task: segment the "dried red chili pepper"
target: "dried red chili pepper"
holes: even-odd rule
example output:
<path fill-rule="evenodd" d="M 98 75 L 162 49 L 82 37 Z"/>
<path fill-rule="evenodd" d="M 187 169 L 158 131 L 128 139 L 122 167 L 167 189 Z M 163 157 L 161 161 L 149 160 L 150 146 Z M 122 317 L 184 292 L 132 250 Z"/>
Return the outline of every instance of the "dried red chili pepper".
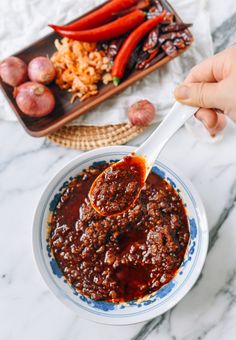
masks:
<path fill-rule="evenodd" d="M 166 17 L 165 15 L 165 20 L 163 21 L 163 25 L 166 24 L 172 24 L 174 22 L 175 18 L 174 14 L 171 12 L 167 12 Z"/>
<path fill-rule="evenodd" d="M 159 37 L 159 41 L 162 45 L 165 41 L 170 40 L 174 40 L 175 38 L 179 38 L 180 36 L 179 32 L 171 32 L 169 33 L 165 33 L 160 35 Z"/>
<path fill-rule="evenodd" d="M 159 0 L 152 0 L 152 3 L 156 9 L 159 13 L 160 14 L 164 9 L 162 5 Z"/>
<path fill-rule="evenodd" d="M 147 58 L 148 60 L 148 58 L 150 54 L 146 51 L 141 50 L 141 51 L 138 56 L 136 65 L 136 69 L 138 69 L 139 65 L 145 61 Z"/>
<path fill-rule="evenodd" d="M 97 42 L 96 46 L 97 50 L 102 50 L 106 52 L 109 46 L 108 41 L 99 41 L 101 42 Z"/>
<path fill-rule="evenodd" d="M 160 52 L 160 50 L 159 50 L 156 56 L 150 60 L 148 61 L 150 62 L 146 63 L 144 69 L 146 69 L 153 65 L 162 59 L 163 59 L 165 51 L 164 53 L 164 51 Z"/>
<path fill-rule="evenodd" d="M 152 50 L 151 48 L 148 50 L 146 51 L 150 54 L 152 53 L 156 50 L 158 50 L 158 52 L 161 46 L 161 45 L 159 42 L 157 46 L 155 46 Z"/>
<path fill-rule="evenodd" d="M 110 59 L 114 59 L 114 58 L 117 54 L 122 44 L 125 39 L 125 37 L 121 37 L 123 38 L 116 39 L 111 41 L 108 46 L 107 51 L 107 55 Z"/>
<path fill-rule="evenodd" d="M 121 36 L 125 33 L 135 28 L 145 20 L 145 12 L 138 10 L 136 10 L 112 22 L 102 26 L 88 30 L 78 31 L 70 31 L 59 29 L 52 27 L 59 34 L 64 37 L 67 37 L 76 40 L 88 42 L 95 42 L 99 41 L 108 40 Z"/>
<path fill-rule="evenodd" d="M 185 31 L 178 32 L 181 34 L 180 38 L 184 38 L 182 39 L 186 42 L 185 43 L 187 46 L 191 44 L 192 39 L 187 30 L 183 30 Z"/>
<path fill-rule="evenodd" d="M 159 37 L 159 41 L 162 45 L 165 41 L 169 40 L 173 40 L 172 41 L 176 39 L 177 38 L 183 39 L 184 40 L 186 45 L 189 45 L 191 43 L 191 39 L 188 33 L 189 32 L 183 31 L 179 31 L 177 32 L 172 32 L 161 34 Z"/>
<path fill-rule="evenodd" d="M 170 24 L 166 26 L 163 25 L 161 28 L 161 30 L 163 33 L 167 33 L 172 32 L 182 31 L 191 26 L 192 26 L 192 24 L 180 23 L 174 23 Z"/>
<path fill-rule="evenodd" d="M 114 0 L 109 2 L 100 8 L 92 12 L 77 20 L 71 24 L 64 26 L 49 25 L 50 27 L 59 29 L 72 31 L 85 30 L 92 28 L 94 28 L 105 24 L 113 19 L 115 15 L 124 10 L 133 6 L 137 5 L 138 0 Z"/>
<path fill-rule="evenodd" d="M 150 54 L 149 54 L 148 58 L 142 61 L 140 60 L 139 64 L 138 62 L 136 68 L 140 70 L 141 69 L 147 68 L 146 67 L 146 66 L 148 67 L 151 60 L 158 54 L 159 50 L 160 49 L 157 49 L 154 51 Z"/>
<path fill-rule="evenodd" d="M 151 30 L 143 45 L 143 51 L 146 51 L 154 49 L 157 45 L 159 41 L 158 42 L 159 32 L 159 27 L 155 27 L 152 31 Z"/>
<path fill-rule="evenodd" d="M 172 58 L 176 57 L 178 55 L 178 51 L 176 47 L 175 47 L 173 42 L 169 40 L 165 42 L 164 42 L 161 47 L 162 47 L 162 48 L 166 54 L 166 55 L 171 57 Z"/>
<path fill-rule="evenodd" d="M 173 42 L 174 46 L 179 49 L 182 49 L 186 47 L 185 42 L 182 38 L 176 38 Z"/>
<path fill-rule="evenodd" d="M 138 44 L 132 53 L 130 59 L 129 57 L 129 61 L 128 61 L 126 69 L 129 71 L 133 69 L 137 63 L 138 57 L 139 59 L 140 52 L 142 47 L 141 44 Z"/>

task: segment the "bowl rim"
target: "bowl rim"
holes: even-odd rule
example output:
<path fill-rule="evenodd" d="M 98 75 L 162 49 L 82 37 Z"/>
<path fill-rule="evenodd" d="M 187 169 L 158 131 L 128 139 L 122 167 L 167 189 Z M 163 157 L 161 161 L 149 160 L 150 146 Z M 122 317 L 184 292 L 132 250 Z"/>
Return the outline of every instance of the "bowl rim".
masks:
<path fill-rule="evenodd" d="M 128 153 L 135 150 L 135 147 L 129 146 L 110 146 L 96 149 L 79 155 L 68 162 L 58 171 L 51 178 L 46 185 L 42 193 L 35 212 L 34 217 L 32 235 L 32 241 L 34 260 L 44 282 L 50 291 L 65 305 L 72 310 L 79 316 L 98 323 L 114 325 L 127 325 L 142 322 L 158 316 L 166 312 L 172 308 L 191 290 L 198 278 L 202 270 L 206 258 L 209 240 L 208 225 L 205 209 L 199 195 L 191 181 L 177 168 L 168 161 L 166 161 L 161 158 L 161 162 L 175 172 L 188 187 L 196 202 L 198 213 L 201 218 L 201 222 L 200 226 L 202 233 L 202 240 L 200 248 L 200 253 L 196 267 L 188 279 L 187 284 L 185 284 L 172 301 L 161 307 L 159 311 L 155 310 L 148 311 L 144 314 L 138 315 L 131 317 L 110 318 L 106 316 L 94 314 L 88 311 L 80 309 L 63 297 L 55 287 L 53 282 L 47 272 L 42 260 L 42 256 L 39 245 L 38 230 L 40 217 L 42 210 L 43 202 L 47 199 L 49 190 L 57 182 L 60 177 L 62 182 L 65 175 L 65 172 L 70 170 L 73 166 L 77 165 L 79 166 L 81 162 L 88 160 L 93 156 L 98 157 L 103 153 L 112 154 L 121 152 Z"/>

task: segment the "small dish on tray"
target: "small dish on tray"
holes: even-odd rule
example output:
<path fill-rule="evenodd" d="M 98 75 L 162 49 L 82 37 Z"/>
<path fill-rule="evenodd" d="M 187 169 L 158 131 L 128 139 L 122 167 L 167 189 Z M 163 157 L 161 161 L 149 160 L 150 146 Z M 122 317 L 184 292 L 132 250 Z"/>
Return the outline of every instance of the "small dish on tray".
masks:
<path fill-rule="evenodd" d="M 56 101 L 56 105 L 53 111 L 47 116 L 39 118 L 34 118 L 24 115 L 17 106 L 12 93 L 12 88 L 0 79 L 0 86 L 5 96 L 16 115 L 19 121 L 28 133 L 33 136 L 38 137 L 44 136 L 56 131 L 56 130 L 77 117 L 87 112 L 102 102 L 126 88 L 136 81 L 144 77 L 170 61 L 172 57 L 168 56 L 161 48 L 159 53 L 153 58 L 148 67 L 140 70 L 134 69 L 127 74 L 121 83 L 117 87 L 110 83 L 106 85 L 98 83 L 99 92 L 95 95 L 90 97 L 83 101 L 78 99 L 71 103 L 71 93 L 65 90 L 60 89 L 59 86 L 54 83 L 50 84 L 49 88 L 54 94 Z M 35 57 L 42 55 L 51 57 L 56 50 L 54 44 L 55 40 L 61 37 L 58 34 L 54 32 L 41 39 L 14 55 L 20 58 L 27 64 Z M 179 16 L 166 0 L 161 0 L 160 2 L 165 10 L 174 16 L 176 23 L 183 23 Z M 182 53 L 191 45 L 193 39 L 190 31 L 186 27 L 185 31 L 188 37 L 188 44 L 185 46 L 177 50 L 175 57 L 179 56 Z M 87 14 L 92 13 L 106 4 L 104 3 L 81 17 L 85 17 Z"/>
<path fill-rule="evenodd" d="M 103 148 L 91 151 L 78 157 L 65 166 L 50 182 L 42 195 L 38 205 L 34 220 L 33 235 L 33 248 L 36 261 L 40 272 L 46 284 L 57 297 L 62 302 L 80 316 L 100 323 L 121 325 L 141 322 L 153 318 L 167 311 L 180 301 L 194 285 L 202 269 L 206 257 L 208 242 L 208 231 L 206 215 L 202 202 L 191 182 L 182 174 L 172 166 L 165 162 L 157 161 L 153 168 L 153 172 L 157 174 L 168 183 L 179 195 L 185 207 L 189 232 L 189 238 L 185 254 L 182 262 L 179 268 L 171 280 L 156 291 L 140 299 L 117 303 L 102 301 L 91 299 L 80 293 L 70 284 L 65 279 L 51 251 L 50 245 L 48 242 L 48 218 L 51 211 L 55 208 L 55 204 L 68 183 L 85 169 L 94 164 L 102 163 L 120 159 L 134 150 L 134 148 L 125 146 Z"/>

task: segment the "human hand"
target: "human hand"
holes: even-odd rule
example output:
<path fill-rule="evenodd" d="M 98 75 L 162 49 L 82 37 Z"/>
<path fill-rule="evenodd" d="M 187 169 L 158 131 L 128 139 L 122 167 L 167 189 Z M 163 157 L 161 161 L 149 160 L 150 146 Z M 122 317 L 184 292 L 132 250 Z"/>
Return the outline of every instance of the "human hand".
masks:
<path fill-rule="evenodd" d="M 235 45 L 207 59 L 201 63 L 193 67 L 183 84 L 177 86 L 174 92 L 177 101 L 179 101 L 187 105 L 200 107 L 199 111 L 196 113 L 196 117 L 204 124 L 212 136 L 214 136 L 225 127 L 226 123 L 224 114 L 230 117 L 234 121 L 236 122 L 236 94 L 235 90 L 236 82 L 236 45 Z M 219 114 L 220 110 L 223 114 Z"/>

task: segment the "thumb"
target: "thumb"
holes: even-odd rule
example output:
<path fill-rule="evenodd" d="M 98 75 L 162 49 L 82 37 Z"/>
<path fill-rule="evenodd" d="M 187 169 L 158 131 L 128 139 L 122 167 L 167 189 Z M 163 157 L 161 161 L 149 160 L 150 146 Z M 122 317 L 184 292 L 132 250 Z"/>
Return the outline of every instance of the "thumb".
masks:
<path fill-rule="evenodd" d="M 176 87 L 174 93 L 176 100 L 188 105 L 200 107 L 205 108 L 211 108 L 222 109 L 223 105 L 222 96 L 220 89 L 219 83 L 190 83 L 186 84 L 182 84 Z"/>

